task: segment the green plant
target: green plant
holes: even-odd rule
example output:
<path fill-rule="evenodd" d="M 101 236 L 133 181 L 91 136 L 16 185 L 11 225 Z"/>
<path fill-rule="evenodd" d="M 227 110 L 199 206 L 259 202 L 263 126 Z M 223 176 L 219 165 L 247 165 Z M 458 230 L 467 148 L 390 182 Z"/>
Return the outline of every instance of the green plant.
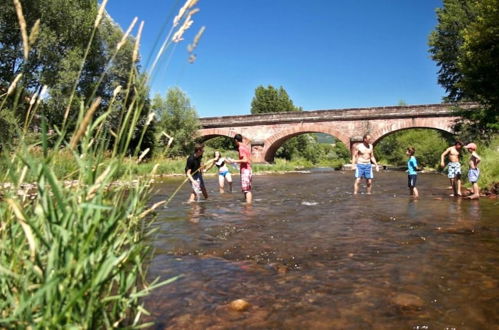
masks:
<path fill-rule="evenodd" d="M 150 226 L 154 210 L 167 201 L 148 206 L 152 176 L 158 166 L 149 169 L 149 174 L 127 185 L 115 184 L 116 175 L 131 177 L 136 167 L 126 163 L 132 158 L 136 165 L 146 154 L 139 149 L 152 120 L 143 120 L 144 111 L 148 110 L 145 94 L 147 78 L 137 72 L 138 46 L 141 28 L 135 43 L 126 84 L 115 89 L 108 101 L 96 97 L 85 101 L 76 94 L 78 83 L 84 76 L 85 63 L 96 31 L 104 14 L 104 7 L 107 1 L 103 1 L 93 23 L 93 30 L 84 56 L 74 64 L 80 70 L 69 93 L 63 97 L 67 100 L 62 124 L 49 134 L 48 123 L 45 117 L 41 117 L 40 141 L 33 142 L 27 134 L 31 118 L 27 118 L 15 149 L 11 152 L 2 154 L 0 181 L 4 183 L 0 191 L 0 328 L 98 328 L 137 327 L 141 325 L 141 315 L 145 312 L 141 305 L 141 298 L 157 286 L 171 282 L 174 278 L 161 282 L 147 282 L 145 261 L 151 251 L 145 241 L 153 232 Z M 32 41 L 27 39 L 27 26 L 19 0 L 14 1 L 23 37 L 24 61 L 28 62 Z M 113 133 L 106 124 L 106 119 L 113 115 L 118 102 L 127 106 L 121 108 L 117 129 Z M 0 96 L 1 104 L 20 104 L 21 93 L 6 93 Z M 190 14 L 183 13 L 179 19 L 190 20 Z M 77 119 L 72 125 L 66 119 L 72 116 Z M 9 87 L 9 91 L 19 81 L 15 79 Z M 189 10 L 191 1 L 183 8 Z M 112 152 L 106 152 L 111 145 Z"/>

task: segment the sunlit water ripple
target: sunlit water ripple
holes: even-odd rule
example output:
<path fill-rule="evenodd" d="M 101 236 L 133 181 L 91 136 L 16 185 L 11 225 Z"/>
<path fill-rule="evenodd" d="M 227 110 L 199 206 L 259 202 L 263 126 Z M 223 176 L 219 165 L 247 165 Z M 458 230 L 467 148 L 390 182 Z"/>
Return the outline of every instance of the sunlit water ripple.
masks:
<path fill-rule="evenodd" d="M 236 176 L 233 194 L 219 195 L 215 176 L 206 178 L 210 198 L 205 202 L 186 204 L 189 188 L 185 187 L 168 207 L 158 211 L 158 231 L 152 243 L 155 249 L 149 276 L 163 279 L 182 274 L 179 280 L 154 292 L 145 302 L 156 328 L 189 329 L 223 328 L 404 329 L 452 328 L 463 329 L 490 329 L 499 325 L 498 298 L 499 242 L 498 205 L 496 200 L 469 201 L 449 198 L 446 177 L 436 174 L 422 174 L 418 180 L 421 199 L 413 200 L 408 197 L 406 174 L 401 172 L 387 172 L 377 174 L 372 195 L 352 195 L 352 172 L 322 172 L 254 177 L 254 205 L 244 205 Z M 173 192 L 181 181 L 177 179 L 158 184 L 153 202 L 163 199 Z M 226 305 L 236 299 L 244 299 L 252 305 L 244 312 L 233 311 Z"/>

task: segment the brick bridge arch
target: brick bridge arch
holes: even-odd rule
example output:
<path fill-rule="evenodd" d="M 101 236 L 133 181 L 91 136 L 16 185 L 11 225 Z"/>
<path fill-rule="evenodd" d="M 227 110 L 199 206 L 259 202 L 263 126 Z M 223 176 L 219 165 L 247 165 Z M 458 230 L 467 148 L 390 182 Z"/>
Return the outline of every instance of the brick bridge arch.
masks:
<path fill-rule="evenodd" d="M 385 135 L 401 130 L 412 128 L 427 128 L 440 130 L 453 133 L 452 128 L 455 121 L 459 118 L 454 111 L 456 104 L 430 104 L 428 105 L 396 106 L 349 109 L 308 111 L 280 113 L 202 118 L 201 123 L 202 128 L 198 132 L 198 136 L 205 140 L 215 136 L 226 136 L 231 138 L 237 133 L 242 135 L 245 143 L 251 147 L 252 157 L 252 162 L 265 162 L 272 161 L 275 153 L 285 140 L 297 135 L 305 133 L 324 133 L 334 136 L 344 143 L 351 151 L 361 141 L 364 134 L 369 133 L 375 145 Z M 462 103 L 457 105 L 462 109 L 472 110 L 478 107 L 475 103 Z"/>
<path fill-rule="evenodd" d="M 437 120 L 426 118 L 412 118 L 404 120 L 400 120 L 393 124 L 387 124 L 378 128 L 374 131 L 368 132 L 371 136 L 372 143 L 373 145 L 377 144 L 380 140 L 386 136 L 401 130 L 414 129 L 419 128 L 432 129 L 446 132 L 454 135 L 452 128 L 455 122 L 456 118 L 452 117 L 448 117 Z"/>
<path fill-rule="evenodd" d="M 350 143 L 349 138 L 333 127 L 328 126 L 315 123 L 305 123 L 283 130 L 278 133 L 271 136 L 265 140 L 263 144 L 264 146 L 261 152 L 265 161 L 268 162 L 273 162 L 275 154 L 285 141 L 295 136 L 307 133 L 324 133 L 332 136 L 336 138 L 342 142 L 348 147 Z"/>

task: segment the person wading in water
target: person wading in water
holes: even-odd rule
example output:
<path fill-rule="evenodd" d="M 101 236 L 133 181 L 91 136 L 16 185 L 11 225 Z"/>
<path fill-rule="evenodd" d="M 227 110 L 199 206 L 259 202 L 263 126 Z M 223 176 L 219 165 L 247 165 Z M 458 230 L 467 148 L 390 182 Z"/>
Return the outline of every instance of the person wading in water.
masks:
<path fill-rule="evenodd" d="M 363 136 L 363 143 L 356 146 L 353 153 L 352 162 L 353 167 L 355 171 L 354 194 L 358 194 L 359 186 L 361 179 L 365 177 L 367 184 L 367 194 L 371 194 L 372 187 L 373 171 L 372 169 L 373 163 L 376 168 L 376 171 L 380 171 L 379 170 L 375 157 L 374 158 L 373 145 L 369 143 L 371 139 L 370 135 L 367 134 Z"/>
<path fill-rule="evenodd" d="M 251 205 L 252 201 L 252 179 L 251 158 L 251 154 L 250 149 L 241 141 L 243 140 L 241 134 L 236 134 L 234 137 L 234 142 L 236 145 L 239 152 L 239 160 L 227 159 L 228 162 L 233 163 L 240 163 L 240 173 L 241 187 L 242 191 L 245 196 L 246 203 Z"/>
<path fill-rule="evenodd" d="M 459 159 L 459 155 L 464 143 L 460 141 L 456 141 L 454 145 L 446 149 L 441 155 L 441 167 L 444 168 L 445 166 L 445 156 L 449 155 L 448 156 L 449 160 L 448 167 L 448 176 L 453 192 L 452 196 L 457 197 L 461 197 L 461 165 Z"/>
<path fill-rule="evenodd" d="M 222 157 L 222 156 L 219 151 L 215 151 L 214 154 L 214 159 L 211 160 L 211 164 L 207 167 L 205 171 L 209 171 L 214 164 L 218 168 L 218 172 L 219 188 L 220 193 L 224 193 L 224 187 L 225 179 L 229 185 L 229 192 L 232 192 L 232 179 L 231 174 L 227 166 L 226 165 L 226 158 Z"/>

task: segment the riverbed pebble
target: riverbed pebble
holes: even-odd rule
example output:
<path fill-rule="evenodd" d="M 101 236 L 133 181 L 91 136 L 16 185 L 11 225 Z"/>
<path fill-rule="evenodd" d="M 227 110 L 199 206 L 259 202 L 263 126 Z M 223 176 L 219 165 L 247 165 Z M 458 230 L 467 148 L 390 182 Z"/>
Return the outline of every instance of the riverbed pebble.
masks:
<path fill-rule="evenodd" d="M 415 295 L 406 293 L 401 293 L 399 294 L 398 294 L 392 298 L 392 302 L 396 305 L 404 309 L 414 310 L 419 309 L 424 306 L 424 301 L 419 297 Z"/>
<path fill-rule="evenodd" d="M 229 308 L 232 310 L 241 312 L 247 310 L 251 305 L 250 303 L 243 299 L 237 299 L 229 303 Z"/>

